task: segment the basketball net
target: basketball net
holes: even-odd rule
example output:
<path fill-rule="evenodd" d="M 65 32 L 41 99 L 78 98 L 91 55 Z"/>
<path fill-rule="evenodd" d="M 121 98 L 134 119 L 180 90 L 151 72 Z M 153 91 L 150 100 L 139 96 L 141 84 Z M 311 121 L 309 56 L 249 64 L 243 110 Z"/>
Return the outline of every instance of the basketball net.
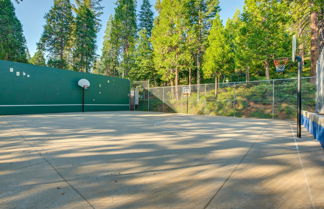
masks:
<path fill-rule="evenodd" d="M 285 68 L 288 63 L 289 59 L 287 58 L 279 58 L 274 60 L 274 64 L 276 68 L 276 71 L 279 72 L 284 72 L 285 70 Z"/>

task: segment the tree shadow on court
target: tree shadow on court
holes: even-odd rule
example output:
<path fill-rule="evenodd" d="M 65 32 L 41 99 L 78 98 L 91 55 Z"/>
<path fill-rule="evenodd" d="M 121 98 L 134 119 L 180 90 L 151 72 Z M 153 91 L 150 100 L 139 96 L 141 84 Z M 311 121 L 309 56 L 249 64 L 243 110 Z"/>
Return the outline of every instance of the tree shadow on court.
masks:
<path fill-rule="evenodd" d="M 305 174 L 300 166 L 299 156 L 288 123 L 283 121 L 196 116 L 173 115 L 142 113 L 121 112 L 117 114 L 102 113 L 41 115 L 6 117 L 7 127 L 1 128 L 9 133 L 1 135 L 0 171 L 0 204 L 10 208 L 73 208 L 84 207 L 121 209 L 132 208 L 266 208 L 307 208 L 311 203 L 305 183 Z M 304 165 L 309 176 L 309 184 L 317 190 L 313 195 L 314 206 L 321 206 L 323 198 L 316 194 L 324 187 L 319 180 L 323 175 L 323 160 L 320 156 L 323 152 L 313 145 L 298 141 L 303 152 Z"/>

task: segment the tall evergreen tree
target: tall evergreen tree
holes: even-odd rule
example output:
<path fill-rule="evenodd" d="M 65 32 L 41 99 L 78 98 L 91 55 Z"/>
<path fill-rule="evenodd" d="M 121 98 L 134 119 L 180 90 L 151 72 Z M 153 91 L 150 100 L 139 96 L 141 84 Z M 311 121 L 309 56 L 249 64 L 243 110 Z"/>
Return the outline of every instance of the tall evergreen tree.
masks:
<path fill-rule="evenodd" d="M 117 37 L 116 36 L 112 36 L 112 32 L 113 22 L 114 21 L 113 16 L 110 16 L 106 27 L 103 45 L 101 58 L 100 59 L 99 69 L 99 73 L 112 76 L 118 76 L 117 68 L 118 66 L 118 44 L 116 39 Z"/>
<path fill-rule="evenodd" d="M 46 23 L 44 27 L 44 31 L 41 38 L 41 43 L 45 50 L 49 60 L 48 65 L 52 67 L 62 68 L 66 68 L 68 66 L 68 62 L 71 46 L 73 18 L 72 12 L 72 8 L 69 0 L 55 0 L 54 5 L 49 12 L 45 15 Z"/>
<path fill-rule="evenodd" d="M 43 50 L 39 47 L 38 46 L 37 50 L 33 56 L 33 58 L 32 56 L 29 60 L 29 63 L 36 65 L 42 66 L 46 66 L 46 62 Z"/>
<path fill-rule="evenodd" d="M 290 47 L 291 45 L 291 39 L 288 34 L 286 25 L 288 21 L 288 17 L 286 12 L 288 9 L 287 5 L 282 1 L 264 0 L 246 0 L 246 2 L 243 15 L 246 23 L 246 30 L 247 44 L 252 53 L 250 58 L 260 63 L 259 64 L 264 66 L 266 79 L 270 79 L 270 74 L 271 64 L 274 58 L 283 57 L 289 57 L 291 53 Z"/>
<path fill-rule="evenodd" d="M 81 1 L 79 0 L 75 2 L 77 3 L 77 8 L 75 8 L 76 15 L 75 22 L 75 28 L 73 34 L 73 69 L 76 71 L 86 72 L 90 72 L 93 66 L 94 62 L 96 58 L 96 43 L 97 33 L 99 29 L 100 24 L 96 18 L 96 12 L 91 0 L 85 0 Z"/>
<path fill-rule="evenodd" d="M 27 50 L 25 38 L 23 32 L 22 26 L 20 22 L 17 18 L 15 14 L 15 9 L 11 1 L 12 0 L 0 0 L 0 55 L 0 59 L 21 62 L 27 62 Z"/>
<path fill-rule="evenodd" d="M 291 25 L 290 30 L 293 34 L 297 35 L 298 41 L 298 54 L 305 60 L 306 57 L 310 56 L 311 64 L 311 75 L 315 76 L 316 72 L 316 68 L 320 45 L 320 32 L 319 30 L 320 22 L 323 21 L 324 9 L 324 2 L 321 0 L 305 0 L 293 1 L 285 0 L 289 5 L 289 10 L 291 17 L 289 23 Z"/>
<path fill-rule="evenodd" d="M 118 51 L 119 59 L 118 69 L 122 76 L 123 77 L 127 77 L 129 72 L 134 64 L 134 54 L 136 35 L 137 31 L 136 16 L 136 4 L 135 0 L 117 0 L 116 4 L 114 20 L 112 25 L 112 29 L 111 34 L 112 39 L 116 40 L 116 46 Z"/>
<path fill-rule="evenodd" d="M 153 16 L 152 6 L 149 1 L 150 0 L 143 0 L 143 5 L 142 3 L 139 15 L 139 30 L 141 30 L 145 29 L 147 33 L 148 37 L 150 37 L 152 32 L 154 19 Z"/>
<path fill-rule="evenodd" d="M 203 72 L 205 78 L 209 78 L 214 77 L 215 79 L 215 94 L 217 94 L 218 86 L 219 81 L 222 75 L 229 73 L 228 69 L 226 66 L 227 62 L 229 64 L 230 46 L 225 34 L 225 30 L 219 15 L 216 15 L 216 17 L 213 22 L 213 23 L 208 39 L 208 47 L 204 56 Z"/>
<path fill-rule="evenodd" d="M 159 12 L 159 16 L 155 19 L 155 25 L 152 32 L 152 43 L 154 51 L 154 64 L 162 80 L 167 82 L 177 87 L 179 83 L 179 78 L 180 72 L 185 71 L 191 68 L 192 63 L 192 56 L 186 43 L 188 37 L 187 34 L 188 31 L 186 19 L 185 6 L 181 0 L 163 0 L 157 2 L 157 7 L 156 7 Z"/>
<path fill-rule="evenodd" d="M 151 9 L 151 5 L 148 0 L 144 0 L 139 14 L 139 28 L 140 30 L 136 42 L 136 49 L 134 55 L 135 60 L 134 67 L 130 71 L 130 78 L 136 80 L 147 80 L 156 81 L 154 78 L 155 73 L 153 59 L 153 52 L 152 45 L 150 39 L 152 33 L 153 23 L 153 13 Z"/>
<path fill-rule="evenodd" d="M 186 3 L 188 19 L 189 19 L 188 23 L 189 25 L 190 31 L 189 35 L 191 36 L 191 49 L 195 62 L 197 74 L 197 84 L 200 84 L 200 80 L 201 80 L 200 76 L 202 68 L 203 56 L 208 45 L 208 41 L 207 41 L 212 22 L 216 15 L 220 10 L 219 4 L 219 0 L 187 0 Z M 191 80 L 189 78 L 189 83 Z"/>
<path fill-rule="evenodd" d="M 244 73 L 246 77 L 246 81 L 250 81 L 250 76 L 254 68 L 253 64 L 253 60 L 251 55 L 251 51 L 248 47 L 247 42 L 248 37 L 246 34 L 246 29 L 247 25 L 245 21 L 243 19 L 241 14 L 239 10 L 237 10 L 232 18 L 227 21 L 225 29 L 225 33 L 227 34 L 228 38 L 228 43 L 230 44 L 231 50 L 231 54 L 230 54 L 233 64 L 233 68 L 235 72 L 240 73 Z"/>
<path fill-rule="evenodd" d="M 157 76 L 155 72 L 153 60 L 153 50 L 146 30 L 144 29 L 139 32 L 139 37 L 137 40 L 135 55 L 135 64 L 134 68 L 131 69 L 130 74 L 130 78 L 134 80 L 149 80 L 155 82 L 156 82 L 156 78 Z"/>

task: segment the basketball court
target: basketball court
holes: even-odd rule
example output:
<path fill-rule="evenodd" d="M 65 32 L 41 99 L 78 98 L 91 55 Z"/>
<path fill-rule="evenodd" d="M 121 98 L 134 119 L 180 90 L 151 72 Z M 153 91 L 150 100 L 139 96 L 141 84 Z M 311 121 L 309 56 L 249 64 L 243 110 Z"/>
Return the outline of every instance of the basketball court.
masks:
<path fill-rule="evenodd" d="M 209 208 L 225 209 L 234 208 L 255 209 L 280 208 L 284 209 L 315 208 L 324 208 L 324 151 L 303 128 L 303 139 L 295 138 L 295 124 L 289 121 L 201 116 L 139 112 L 102 112 L 98 113 L 77 113 L 7 116 L 0 116 L 0 209 L 18 209 L 27 208 L 40 209 L 49 208 L 53 209 L 108 208 L 120 209 L 137 208 L 149 209 L 156 208 L 202 209 Z"/>

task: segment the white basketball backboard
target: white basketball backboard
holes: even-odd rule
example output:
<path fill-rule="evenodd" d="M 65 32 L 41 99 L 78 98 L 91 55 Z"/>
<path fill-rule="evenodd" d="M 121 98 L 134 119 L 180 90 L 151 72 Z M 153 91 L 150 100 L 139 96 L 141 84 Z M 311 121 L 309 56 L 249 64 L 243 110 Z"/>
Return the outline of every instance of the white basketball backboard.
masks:
<path fill-rule="evenodd" d="M 185 87 L 182 87 L 182 93 L 185 94 L 190 94 L 191 92 L 191 88 L 187 86 L 183 86 Z"/>
<path fill-rule="evenodd" d="M 87 88 L 90 87 L 90 82 L 86 79 L 81 79 L 78 81 L 78 85 L 83 88 Z"/>

